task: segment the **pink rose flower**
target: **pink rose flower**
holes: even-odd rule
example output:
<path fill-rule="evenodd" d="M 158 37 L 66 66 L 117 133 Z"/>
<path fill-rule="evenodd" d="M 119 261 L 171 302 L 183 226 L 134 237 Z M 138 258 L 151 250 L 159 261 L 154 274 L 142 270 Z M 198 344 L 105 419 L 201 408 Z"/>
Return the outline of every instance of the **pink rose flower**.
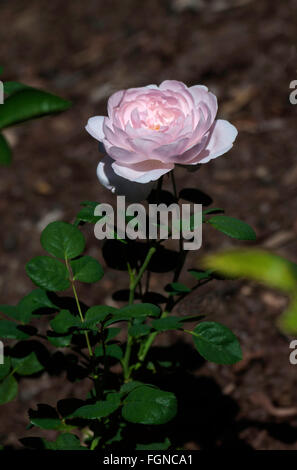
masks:
<path fill-rule="evenodd" d="M 158 86 L 154 85 L 118 91 L 109 98 L 108 105 L 108 116 L 96 116 L 89 119 L 87 124 L 86 129 L 92 136 L 103 144 L 106 155 L 98 166 L 97 172 L 100 182 L 114 192 L 128 195 L 126 191 L 130 191 L 130 198 L 135 200 L 135 194 L 139 191 L 139 199 L 145 198 L 152 188 L 153 182 L 174 168 L 175 164 L 188 165 L 194 165 L 206 163 L 230 150 L 237 135 L 237 129 L 226 120 L 215 119 L 218 107 L 216 96 L 208 91 L 207 87 L 200 85 L 188 87 L 182 82 L 167 79 Z"/>

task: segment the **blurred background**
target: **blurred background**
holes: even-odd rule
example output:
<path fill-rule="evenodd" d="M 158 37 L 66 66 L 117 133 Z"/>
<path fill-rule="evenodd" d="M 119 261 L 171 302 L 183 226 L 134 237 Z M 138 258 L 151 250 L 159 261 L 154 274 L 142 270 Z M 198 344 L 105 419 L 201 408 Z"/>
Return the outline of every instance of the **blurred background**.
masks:
<path fill-rule="evenodd" d="M 14 156 L 12 166 L 1 169 L 0 188 L 0 212 L 2 229 L 0 235 L 0 304 L 15 304 L 33 288 L 25 273 L 25 262 L 42 252 L 39 241 L 41 230 L 52 220 L 73 221 L 82 200 L 113 202 L 114 198 L 96 179 L 96 169 L 100 156 L 96 142 L 83 130 L 88 118 L 95 115 L 105 115 L 108 96 L 118 89 L 141 86 L 167 79 L 183 80 L 187 85 L 204 84 L 219 97 L 219 118 L 229 119 L 238 129 L 239 135 L 233 149 L 226 155 L 205 165 L 195 174 L 180 168 L 176 173 L 178 187 L 186 186 L 198 188 L 211 196 L 215 207 L 223 207 L 228 215 L 240 218 L 253 226 L 257 234 L 257 246 L 268 248 L 296 262 L 297 209 L 296 108 L 289 101 L 289 83 L 297 78 L 296 25 L 297 1 L 272 2 L 268 0 L 91 0 L 50 0 L 0 0 L 0 63 L 5 69 L 1 80 L 15 80 L 50 91 L 73 102 L 73 108 L 56 117 L 48 117 L 9 129 L 4 133 L 13 147 Z M 288 301 L 277 293 L 245 281 L 217 282 L 205 286 L 178 305 L 177 312 L 182 315 L 200 312 L 227 325 L 239 336 L 244 352 L 244 361 L 232 367 L 203 363 L 190 345 L 185 354 L 177 333 L 161 336 L 160 345 L 173 347 L 188 358 L 183 367 L 191 369 L 186 385 L 190 396 L 183 395 L 183 420 L 176 432 L 184 432 L 184 446 L 189 449 L 232 447 L 260 449 L 297 449 L 297 367 L 289 363 L 289 338 L 278 332 L 275 322 Z M 62 376 L 52 377 L 45 375 L 38 379 L 23 379 L 19 399 L 0 408 L 0 443 L 20 448 L 18 439 L 26 435 L 27 409 L 37 403 L 55 404 L 58 399 L 68 396 L 80 397 L 86 391 L 74 384 L 66 385 Z M 113 290 L 127 288 L 127 275 L 107 267 L 105 276 L 97 287 L 85 287 L 79 291 L 84 302 L 118 304 L 111 295 Z M 236 244 L 210 228 L 205 229 L 202 250 L 189 256 L 188 267 L 199 267 L 199 257 Z M 90 227 L 88 237 L 88 254 L 101 258 L 101 243 L 95 239 Z M 157 291 L 167 274 L 153 276 L 152 289 Z M 184 274 L 183 282 L 190 282 L 190 275 Z"/>

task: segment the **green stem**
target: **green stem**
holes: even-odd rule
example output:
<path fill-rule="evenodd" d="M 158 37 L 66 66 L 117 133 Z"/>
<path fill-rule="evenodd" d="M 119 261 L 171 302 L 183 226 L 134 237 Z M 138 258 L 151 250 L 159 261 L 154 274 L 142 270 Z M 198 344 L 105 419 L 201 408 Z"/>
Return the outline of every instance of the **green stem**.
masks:
<path fill-rule="evenodd" d="M 142 345 L 139 351 L 138 358 L 141 363 L 136 365 L 136 369 L 140 367 L 141 364 L 144 360 L 147 354 L 155 339 L 159 332 L 155 331 L 148 336 L 146 341 Z M 180 238 L 179 243 L 179 251 L 180 251 L 178 264 L 175 270 L 173 278 L 173 282 L 177 282 L 185 262 L 186 256 L 187 253 L 183 250 L 182 240 Z M 165 307 L 165 311 L 161 314 L 160 318 L 164 318 L 168 316 L 174 306 L 174 301 L 172 297 L 169 297 Z M 171 172 L 171 177 L 174 195 L 177 202 L 178 202 L 178 197 L 176 184 L 173 170 Z"/>
<path fill-rule="evenodd" d="M 144 342 L 142 346 L 140 349 L 138 356 L 139 361 L 142 363 L 145 359 L 148 352 L 155 339 L 159 332 L 157 330 L 149 335 L 145 343 Z M 170 312 L 166 311 L 164 311 L 160 317 L 161 318 L 166 318 Z M 140 367 L 140 364 L 136 366 L 136 368 Z"/>
<path fill-rule="evenodd" d="M 76 302 L 77 307 L 80 318 L 83 324 L 84 320 L 84 319 L 81 308 L 77 293 L 75 286 L 75 283 L 73 279 L 70 267 L 68 261 L 67 257 L 65 260 L 66 265 L 69 275 L 72 288 Z M 89 355 L 91 358 L 93 355 L 93 354 L 89 338 L 88 333 L 86 330 L 85 332 L 84 332 L 88 349 Z"/>
<path fill-rule="evenodd" d="M 156 250 L 156 247 L 151 247 L 148 252 L 143 264 L 140 269 L 136 277 L 128 262 L 128 270 L 130 278 L 130 288 L 129 301 L 129 305 L 133 304 L 134 300 L 135 290 L 143 275 L 152 257 Z M 129 366 L 132 350 L 133 341 L 133 337 L 128 334 L 126 348 L 124 356 L 122 363 L 125 381 L 129 380 L 131 370 Z M 129 326 L 131 326 L 131 322 L 130 320 Z"/>

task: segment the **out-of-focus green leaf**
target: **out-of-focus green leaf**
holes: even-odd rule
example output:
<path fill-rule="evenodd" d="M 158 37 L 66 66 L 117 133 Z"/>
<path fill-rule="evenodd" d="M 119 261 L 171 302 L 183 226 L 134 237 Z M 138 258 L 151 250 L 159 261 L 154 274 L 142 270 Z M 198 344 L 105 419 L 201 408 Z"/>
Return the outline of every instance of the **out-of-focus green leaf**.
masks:
<path fill-rule="evenodd" d="M 278 321 L 279 326 L 281 330 L 287 333 L 292 334 L 297 334 L 297 290 L 296 288 L 296 293 L 293 297 L 287 309 L 281 316 Z"/>
<path fill-rule="evenodd" d="M 0 134 L 0 165 L 6 166 L 10 165 L 11 161 L 12 155 L 11 149 L 6 139 L 3 134 Z M 0 110 L 3 105 L 1 103 L 0 105 Z"/>
<path fill-rule="evenodd" d="M 266 284 L 271 287 L 288 292 L 294 292 L 297 288 L 297 265 L 279 256 L 266 252 L 263 250 L 246 249 L 244 250 L 234 250 L 216 254 L 206 257 L 203 262 L 205 266 L 225 275 L 237 278 L 243 277 Z"/>

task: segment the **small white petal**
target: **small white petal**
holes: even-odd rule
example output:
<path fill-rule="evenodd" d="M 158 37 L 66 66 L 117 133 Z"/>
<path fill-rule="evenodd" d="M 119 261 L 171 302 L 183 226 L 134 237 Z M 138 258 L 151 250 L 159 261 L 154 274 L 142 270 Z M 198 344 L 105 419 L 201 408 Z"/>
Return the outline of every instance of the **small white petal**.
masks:
<path fill-rule="evenodd" d="M 104 138 L 103 125 L 104 120 L 104 116 L 95 116 L 91 118 L 90 118 L 85 128 L 90 135 L 101 142 L 102 142 Z"/>
<path fill-rule="evenodd" d="M 105 156 L 98 165 L 97 170 L 97 175 L 100 183 L 112 192 L 118 195 L 125 195 L 128 201 L 137 202 L 146 199 L 154 186 L 154 182 L 150 182 L 146 184 L 136 183 L 126 179 L 120 176 L 115 173 L 112 167 L 113 160 L 109 156 Z"/>

